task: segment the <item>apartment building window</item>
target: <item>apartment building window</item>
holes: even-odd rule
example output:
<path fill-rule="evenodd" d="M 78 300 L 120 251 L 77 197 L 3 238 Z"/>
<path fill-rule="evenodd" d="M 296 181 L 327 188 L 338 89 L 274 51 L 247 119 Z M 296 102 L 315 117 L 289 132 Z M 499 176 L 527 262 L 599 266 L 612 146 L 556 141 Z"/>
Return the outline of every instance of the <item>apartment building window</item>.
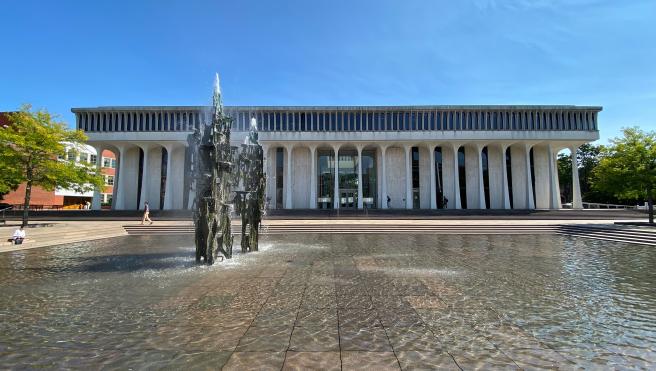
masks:
<path fill-rule="evenodd" d="M 108 193 L 103 193 L 102 196 L 102 203 L 105 204 L 111 204 L 112 202 L 112 194 Z"/>
<path fill-rule="evenodd" d="M 88 162 L 88 160 L 89 154 L 87 153 L 80 153 L 80 159 L 79 161 L 84 163 Z"/>
<path fill-rule="evenodd" d="M 96 164 L 97 162 L 97 155 L 92 154 L 91 153 L 89 162 L 93 164 Z"/>
<path fill-rule="evenodd" d="M 111 158 L 104 157 L 102 158 L 103 162 L 102 167 L 107 168 L 115 168 L 116 166 L 116 160 Z"/>
<path fill-rule="evenodd" d="M 112 186 L 114 185 L 114 176 L 110 175 L 105 175 L 105 185 Z"/>

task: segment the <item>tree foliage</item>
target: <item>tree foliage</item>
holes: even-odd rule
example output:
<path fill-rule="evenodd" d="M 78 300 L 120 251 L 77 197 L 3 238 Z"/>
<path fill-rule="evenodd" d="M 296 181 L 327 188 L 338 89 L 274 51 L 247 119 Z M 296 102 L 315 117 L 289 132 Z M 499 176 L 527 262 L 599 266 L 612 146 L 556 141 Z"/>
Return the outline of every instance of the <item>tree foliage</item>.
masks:
<path fill-rule="evenodd" d="M 570 155 L 564 153 L 560 153 L 557 160 L 558 176 L 559 181 L 560 185 L 561 195 L 565 202 L 569 202 L 572 198 L 572 180 L 571 159 Z"/>
<path fill-rule="evenodd" d="M 9 157 L 9 150 L 10 149 L 3 145 L 0 148 L 0 200 L 6 194 L 17 189 L 21 182 L 20 169 L 11 166 L 9 162 L 4 160 Z"/>
<path fill-rule="evenodd" d="M 34 185 L 50 191 L 56 188 L 72 189 L 78 192 L 86 192 L 102 186 L 103 180 L 96 167 L 92 164 L 80 163 L 59 160 L 58 156 L 65 155 L 66 151 L 78 153 L 87 139 L 82 131 L 68 129 L 65 123 L 56 121 L 54 117 L 45 110 L 32 111 L 30 105 L 22 106 L 20 111 L 9 114 L 9 125 L 0 128 L 0 169 L 3 173 L 0 190 L 25 182 L 26 190 L 24 206 L 23 223 L 27 224 L 31 190 Z"/>
<path fill-rule="evenodd" d="M 638 128 L 623 128 L 623 137 L 613 138 L 609 146 L 603 148 L 598 166 L 594 169 L 593 178 L 593 188 L 600 191 L 610 193 L 621 199 L 635 199 L 648 200 L 649 204 L 650 222 L 653 222 L 653 198 L 656 185 L 656 132 L 644 132 Z"/>
<path fill-rule="evenodd" d="M 619 199 L 611 193 L 604 192 L 593 188 L 593 173 L 600 160 L 600 155 L 603 149 L 603 145 L 584 144 L 579 147 L 576 155 L 582 200 L 586 202 L 611 203 L 618 203 Z M 562 153 L 558 155 L 558 168 L 561 193 L 566 201 L 572 201 L 572 179 L 571 158 L 569 154 Z"/>

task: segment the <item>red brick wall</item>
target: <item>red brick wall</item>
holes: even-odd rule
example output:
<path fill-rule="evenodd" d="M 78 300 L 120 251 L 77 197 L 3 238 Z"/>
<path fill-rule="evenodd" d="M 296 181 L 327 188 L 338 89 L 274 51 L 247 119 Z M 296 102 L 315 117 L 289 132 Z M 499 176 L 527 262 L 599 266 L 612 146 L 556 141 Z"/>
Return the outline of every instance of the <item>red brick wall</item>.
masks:
<path fill-rule="evenodd" d="M 101 167 L 101 173 L 104 175 L 111 175 L 115 176 L 116 172 L 116 168 L 107 168 Z M 102 153 L 102 157 L 110 158 L 114 159 L 116 158 L 115 154 L 111 151 L 105 149 Z M 109 194 L 113 193 L 113 186 L 105 186 L 103 189 L 103 193 L 109 193 Z M 116 179 L 115 177 L 115 181 L 116 183 Z"/>
<path fill-rule="evenodd" d="M 10 112 L 0 112 L 0 126 L 7 125 L 9 125 L 9 119 L 7 115 Z"/>
<path fill-rule="evenodd" d="M 32 187 L 31 198 L 30 205 L 63 205 L 64 196 L 56 196 L 53 191 L 46 191 L 39 187 Z M 9 193 L 4 196 L 2 202 L 12 204 L 23 204 L 24 202 L 26 184 L 24 183 L 19 186 L 17 190 Z"/>

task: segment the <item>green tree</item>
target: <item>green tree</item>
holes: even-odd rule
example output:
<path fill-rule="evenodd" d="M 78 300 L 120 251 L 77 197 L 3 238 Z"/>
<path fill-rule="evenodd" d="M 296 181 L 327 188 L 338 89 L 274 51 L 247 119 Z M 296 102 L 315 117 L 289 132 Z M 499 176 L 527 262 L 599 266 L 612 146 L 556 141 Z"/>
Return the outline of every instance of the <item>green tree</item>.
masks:
<path fill-rule="evenodd" d="M 649 212 L 649 222 L 653 224 L 653 198 L 656 185 L 656 132 L 645 132 L 636 127 L 623 129 L 623 137 L 613 138 L 609 146 L 604 148 L 600 160 L 593 173 L 593 187 L 599 191 L 611 193 L 620 199 L 647 199 Z"/>
<path fill-rule="evenodd" d="M 561 195 L 565 202 L 569 202 L 572 198 L 572 179 L 571 158 L 569 154 L 560 153 L 557 160 L 558 176 L 559 181 L 560 185 Z"/>
<path fill-rule="evenodd" d="M 56 188 L 72 189 L 78 192 L 86 192 L 103 185 L 102 177 L 95 166 L 83 163 L 78 163 L 61 160 L 57 157 L 63 155 L 67 150 L 75 153 L 79 152 L 87 138 L 82 131 L 68 129 L 64 123 L 55 121 L 54 117 L 44 110 L 32 111 L 30 105 L 22 106 L 20 111 L 9 114 L 9 125 L 0 128 L 0 171 L 8 170 L 6 179 L 2 179 L 4 186 L 26 182 L 26 189 L 24 201 L 23 224 L 28 225 L 28 213 L 32 187 L 39 186 L 46 190 L 52 191 Z"/>
<path fill-rule="evenodd" d="M 594 170 L 599 163 L 600 159 L 600 156 L 603 146 L 586 143 L 579 147 L 577 153 L 577 162 L 579 169 L 579 176 L 581 189 L 582 199 L 589 202 L 596 202 L 609 203 L 614 196 L 606 194 L 598 194 L 593 191 L 592 184 L 592 175 Z"/>
<path fill-rule="evenodd" d="M 598 164 L 603 146 L 599 145 L 584 144 L 579 147 L 576 155 L 582 200 L 587 202 L 610 203 L 614 203 L 618 202 L 617 198 L 611 194 L 598 191 L 592 187 L 592 175 L 595 168 Z M 562 196 L 566 200 L 572 200 L 572 181 L 571 158 L 569 154 L 562 153 L 558 155 L 558 164 L 559 179 Z"/>

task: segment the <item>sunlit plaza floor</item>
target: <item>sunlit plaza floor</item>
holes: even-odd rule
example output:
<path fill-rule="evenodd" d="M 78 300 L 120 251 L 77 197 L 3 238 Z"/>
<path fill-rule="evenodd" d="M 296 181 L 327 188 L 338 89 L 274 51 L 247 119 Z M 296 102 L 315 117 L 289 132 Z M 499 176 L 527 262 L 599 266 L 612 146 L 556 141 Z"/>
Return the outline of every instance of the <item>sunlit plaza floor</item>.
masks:
<path fill-rule="evenodd" d="M 264 236 L 260 252 L 240 255 L 210 267 L 196 265 L 190 237 L 130 236 L 0 254 L 0 365 L 4 368 L 97 368 L 278 369 L 381 369 L 565 368 L 653 368 L 656 363 L 656 285 L 656 251 L 651 247 L 547 235 L 306 235 Z"/>

